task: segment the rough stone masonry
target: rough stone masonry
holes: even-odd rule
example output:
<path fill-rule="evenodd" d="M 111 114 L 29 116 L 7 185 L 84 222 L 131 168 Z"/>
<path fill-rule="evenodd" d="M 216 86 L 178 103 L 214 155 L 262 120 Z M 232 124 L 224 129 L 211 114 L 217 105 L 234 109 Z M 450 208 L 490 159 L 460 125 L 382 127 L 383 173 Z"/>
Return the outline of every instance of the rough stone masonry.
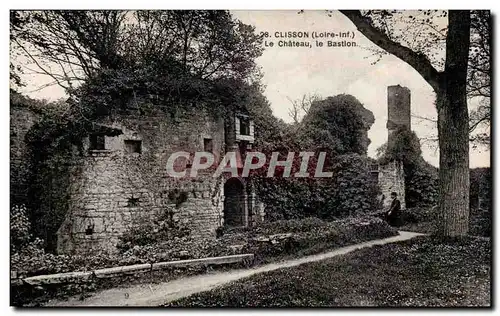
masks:
<path fill-rule="evenodd" d="M 388 138 L 388 142 L 391 141 L 393 134 L 398 128 L 403 127 L 411 129 L 411 94 L 408 88 L 397 85 L 387 87 L 388 107 L 388 118 L 387 122 Z M 379 185 L 384 198 L 383 203 L 386 208 L 390 206 L 391 202 L 390 196 L 391 192 L 396 192 L 401 203 L 402 210 L 406 208 L 405 199 L 405 185 L 403 165 L 401 161 L 392 161 L 387 164 L 379 166 L 378 177 Z"/>
<path fill-rule="evenodd" d="M 75 164 L 72 179 L 70 204 L 65 219 L 58 232 L 57 249 L 59 253 L 85 253 L 99 251 L 113 253 L 121 235 L 135 225 L 140 225 L 152 220 L 167 209 L 173 212 L 173 218 L 189 228 L 194 238 L 215 238 L 217 228 L 237 217 L 242 218 L 236 223 L 246 226 L 260 219 L 261 213 L 255 196 L 244 179 L 230 179 L 238 184 L 237 190 L 224 190 L 225 174 L 217 178 L 212 177 L 210 170 L 193 178 L 173 178 L 168 176 L 165 168 L 168 157 L 174 152 L 183 151 L 189 152 L 206 151 L 212 152 L 216 157 L 223 155 L 226 150 L 253 142 L 253 122 L 241 129 L 240 115 L 236 114 L 228 121 L 198 110 L 183 110 L 171 116 L 160 111 L 140 117 L 135 113 L 114 115 L 101 122 L 102 126 L 121 131 L 119 136 L 91 135 L 84 143 L 84 155 Z M 192 162 L 184 159 L 178 167 L 189 169 Z M 225 132 L 227 124 L 235 125 L 227 130 L 235 132 L 228 136 Z"/>
<path fill-rule="evenodd" d="M 231 178 L 224 174 L 218 178 L 211 177 L 211 169 L 205 174 L 201 171 L 198 177 L 181 179 L 168 177 L 164 167 L 170 154 L 177 151 L 210 151 L 218 158 L 228 151 L 238 151 L 242 160 L 247 149 L 251 149 L 254 141 L 254 125 L 247 113 L 235 113 L 224 119 L 196 109 L 185 109 L 178 111 L 174 115 L 160 111 L 139 116 L 135 106 L 132 112 L 112 115 L 95 125 L 102 128 L 85 139 L 82 153 L 72 162 L 69 176 L 69 198 L 63 221 L 57 233 L 57 253 L 76 254 L 95 254 L 99 252 L 113 253 L 121 235 L 135 225 L 140 225 L 152 219 L 167 208 L 173 210 L 173 217 L 188 227 L 195 238 L 215 238 L 217 229 L 224 225 L 248 226 L 264 219 L 264 208 L 253 188 L 251 179 Z M 30 108 L 11 108 L 11 182 L 17 193 L 25 191 L 26 183 L 22 183 L 25 161 L 25 134 L 39 118 Z M 387 126 L 389 135 L 401 125 L 410 127 L 410 90 L 399 85 L 388 87 L 388 119 Z M 390 192 L 397 191 L 404 209 L 404 176 L 402 163 L 395 161 L 378 167 L 378 181 L 385 198 L 384 203 L 386 207 L 390 202 Z M 120 131 L 111 136 L 102 131 L 111 130 Z M 181 167 L 189 169 L 190 161 L 184 161 Z"/>

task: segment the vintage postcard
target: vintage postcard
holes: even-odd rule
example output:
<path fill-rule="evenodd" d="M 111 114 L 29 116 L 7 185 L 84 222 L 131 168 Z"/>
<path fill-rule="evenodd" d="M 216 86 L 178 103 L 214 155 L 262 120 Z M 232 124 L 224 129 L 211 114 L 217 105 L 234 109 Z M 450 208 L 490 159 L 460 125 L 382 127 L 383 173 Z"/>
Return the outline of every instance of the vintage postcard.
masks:
<path fill-rule="evenodd" d="M 491 307 L 492 176 L 490 162 L 492 16 L 488 10 L 298 10 L 10 10 L 10 305 L 17 307 L 91 307 Z"/>

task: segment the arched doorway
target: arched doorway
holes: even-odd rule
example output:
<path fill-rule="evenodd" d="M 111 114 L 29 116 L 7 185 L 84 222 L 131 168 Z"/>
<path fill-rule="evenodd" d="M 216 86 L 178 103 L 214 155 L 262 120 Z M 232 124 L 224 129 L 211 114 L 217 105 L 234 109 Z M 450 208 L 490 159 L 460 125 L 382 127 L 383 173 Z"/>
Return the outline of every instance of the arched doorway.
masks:
<path fill-rule="evenodd" d="M 247 223 L 246 216 L 247 216 L 244 189 L 243 183 L 239 179 L 235 178 L 229 178 L 224 185 L 224 224 L 228 226 L 245 226 Z"/>

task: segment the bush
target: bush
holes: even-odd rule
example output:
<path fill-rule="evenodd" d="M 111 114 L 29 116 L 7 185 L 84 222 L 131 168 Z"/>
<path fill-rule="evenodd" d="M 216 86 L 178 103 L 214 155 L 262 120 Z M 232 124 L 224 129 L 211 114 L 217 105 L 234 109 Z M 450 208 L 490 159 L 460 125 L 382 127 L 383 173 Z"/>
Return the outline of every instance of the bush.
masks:
<path fill-rule="evenodd" d="M 378 159 L 380 164 L 384 164 L 395 160 L 403 162 L 405 177 L 405 195 L 407 207 L 421 207 L 432 206 L 437 203 L 438 195 L 438 176 L 437 169 L 425 161 L 421 155 L 422 153 L 419 139 L 414 132 L 405 127 L 399 127 L 393 134 L 389 142 L 379 148 L 378 150 L 380 158 Z"/>
<path fill-rule="evenodd" d="M 334 161 L 335 165 L 332 181 L 327 184 L 333 188 L 333 194 L 325 205 L 326 207 L 321 209 L 321 218 L 332 218 L 350 216 L 372 212 L 379 208 L 377 197 L 380 192 L 377 181 L 371 176 L 368 165 L 368 159 L 360 155 L 352 154 L 335 157 Z"/>
<path fill-rule="evenodd" d="M 403 211 L 401 215 L 403 226 L 405 226 L 400 229 L 414 231 L 433 234 L 437 228 L 438 213 L 437 207 L 415 207 L 413 208 L 409 208 Z M 492 225 L 491 210 L 471 209 L 469 215 L 469 235 L 476 236 L 491 237 Z"/>
<path fill-rule="evenodd" d="M 29 220 L 26 208 L 24 205 L 15 205 L 11 208 L 10 217 L 10 225 L 11 247 L 11 251 L 16 251 L 23 246 L 28 244 L 32 238 L 31 233 L 31 224 Z"/>
<path fill-rule="evenodd" d="M 437 169 L 426 162 L 421 157 L 415 164 L 409 165 L 405 165 L 405 198 L 407 207 L 426 207 L 435 205 L 438 201 L 438 178 Z"/>
<path fill-rule="evenodd" d="M 483 210 L 484 209 L 471 209 L 469 216 L 469 235 L 488 237 L 491 237 L 492 227 L 492 215 L 491 210 L 487 209 Z"/>
<path fill-rule="evenodd" d="M 491 176 L 492 176 L 490 168 L 475 168 L 470 170 L 470 205 L 471 209 L 491 209 L 492 185 L 491 187 L 492 180 Z M 480 205 L 478 204 L 481 199 L 482 204 Z"/>
<path fill-rule="evenodd" d="M 160 241 L 167 241 L 182 237 L 188 236 L 190 233 L 189 229 L 178 220 L 173 219 L 173 210 L 167 207 L 151 217 L 146 218 L 132 226 L 129 230 L 122 235 L 117 246 L 122 252 L 124 252 L 137 246 L 144 246 L 154 244 Z"/>
<path fill-rule="evenodd" d="M 266 206 L 267 220 L 280 220 L 301 219 L 313 216 L 329 220 L 373 212 L 379 208 L 377 197 L 379 190 L 377 181 L 372 177 L 368 167 L 369 161 L 366 157 L 356 154 L 340 155 L 332 159 L 330 169 L 333 173 L 333 177 L 329 178 L 265 178 L 259 179 L 257 189 L 259 198 L 263 201 Z"/>
<path fill-rule="evenodd" d="M 369 240 L 397 235 L 397 231 L 381 219 L 369 216 L 355 217 L 329 222 L 316 218 L 310 218 L 299 220 L 285 220 L 262 224 L 258 226 L 245 229 L 232 230 L 220 239 L 227 243 L 238 243 L 243 244 L 241 252 L 255 254 L 255 262 L 265 262 L 274 261 L 278 258 L 290 256 L 294 257 L 316 253 Z"/>
<path fill-rule="evenodd" d="M 233 254 L 232 250 L 220 240 L 195 238 L 188 236 L 183 237 L 177 237 L 171 240 L 163 241 L 141 246 L 137 245 L 121 254 L 124 257 L 139 258 L 148 262 L 155 262 L 179 260 L 204 258 L 209 257 L 228 255 Z"/>

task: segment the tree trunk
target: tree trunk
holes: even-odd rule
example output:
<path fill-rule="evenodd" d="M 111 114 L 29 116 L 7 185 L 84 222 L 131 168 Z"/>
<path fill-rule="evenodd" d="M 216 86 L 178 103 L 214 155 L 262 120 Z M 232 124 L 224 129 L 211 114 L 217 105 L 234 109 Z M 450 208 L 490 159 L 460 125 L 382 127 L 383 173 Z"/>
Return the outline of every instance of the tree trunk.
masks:
<path fill-rule="evenodd" d="M 437 93 L 438 129 L 440 154 L 439 185 L 440 194 L 439 205 L 439 214 L 440 218 L 438 230 L 439 235 L 452 237 L 466 235 L 468 231 L 469 213 L 469 124 L 466 93 L 467 66 L 470 41 L 470 11 L 457 11 L 449 10 L 449 24 L 446 45 L 446 55 L 445 70 L 442 75 Z"/>

